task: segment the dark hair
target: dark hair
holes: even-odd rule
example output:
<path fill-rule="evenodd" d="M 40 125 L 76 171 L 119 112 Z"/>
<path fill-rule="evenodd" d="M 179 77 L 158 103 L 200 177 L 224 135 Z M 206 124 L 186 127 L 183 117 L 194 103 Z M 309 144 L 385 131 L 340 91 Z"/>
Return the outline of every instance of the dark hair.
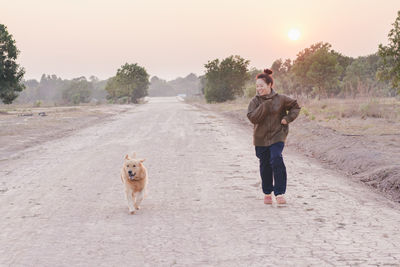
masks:
<path fill-rule="evenodd" d="M 273 83 L 273 77 L 272 79 L 271 75 L 273 72 L 272 70 L 268 69 L 264 69 L 264 72 L 257 75 L 256 78 L 257 79 L 261 79 L 265 81 L 268 86 L 270 83 L 272 87 Z"/>

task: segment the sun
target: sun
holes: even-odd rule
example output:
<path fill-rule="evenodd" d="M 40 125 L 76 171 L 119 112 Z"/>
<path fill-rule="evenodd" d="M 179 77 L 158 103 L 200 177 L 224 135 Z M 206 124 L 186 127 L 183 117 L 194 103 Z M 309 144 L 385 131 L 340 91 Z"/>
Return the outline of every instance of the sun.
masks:
<path fill-rule="evenodd" d="M 300 31 L 297 29 L 294 28 L 292 29 L 288 32 L 288 36 L 290 39 L 294 41 L 299 39 L 301 34 L 300 35 Z"/>

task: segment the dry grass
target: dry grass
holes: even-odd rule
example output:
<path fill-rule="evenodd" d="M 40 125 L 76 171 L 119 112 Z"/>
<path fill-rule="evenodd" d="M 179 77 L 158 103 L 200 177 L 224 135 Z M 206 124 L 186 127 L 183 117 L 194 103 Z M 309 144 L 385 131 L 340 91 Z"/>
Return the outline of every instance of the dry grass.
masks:
<path fill-rule="evenodd" d="M 307 100 L 300 101 L 304 109 L 303 113 L 307 116 L 315 115 L 315 119 L 321 120 L 325 120 L 357 117 L 363 119 L 368 118 L 382 118 L 391 121 L 396 122 L 400 121 L 400 101 L 393 98 L 362 98 L 358 99 L 339 99 Z"/>
<path fill-rule="evenodd" d="M 400 101 L 393 98 L 362 98 L 358 99 L 335 99 L 309 100 L 299 101 L 302 107 L 301 115 L 315 121 L 319 124 L 325 127 L 331 128 L 344 134 L 357 135 L 391 135 L 400 133 Z"/>
<path fill-rule="evenodd" d="M 400 134 L 400 101 L 394 98 L 369 98 L 347 99 L 332 99 L 298 99 L 299 105 L 302 107 L 300 115 L 314 121 L 318 124 L 325 127 L 331 128 L 344 134 L 355 135 L 385 135 Z M 223 103 L 211 104 L 207 104 L 204 99 L 198 98 L 188 100 L 188 102 L 197 102 L 195 103 L 206 105 L 215 110 L 223 112 L 246 110 L 250 99 L 248 98 L 239 98 L 233 101 L 228 101 Z"/>

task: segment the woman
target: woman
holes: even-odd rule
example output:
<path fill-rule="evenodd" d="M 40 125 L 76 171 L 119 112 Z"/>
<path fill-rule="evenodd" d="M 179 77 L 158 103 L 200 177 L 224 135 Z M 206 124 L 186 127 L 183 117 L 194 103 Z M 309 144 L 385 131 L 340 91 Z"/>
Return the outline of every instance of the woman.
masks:
<path fill-rule="evenodd" d="M 262 189 L 265 195 L 264 200 L 264 204 L 272 204 L 272 197 L 271 193 L 274 192 L 277 204 L 286 204 L 285 196 L 287 179 L 286 168 L 282 157 L 282 153 L 288 132 L 289 128 L 288 124 L 295 120 L 300 111 L 300 107 L 295 99 L 276 93 L 272 87 L 273 85 L 272 71 L 267 69 L 262 73 L 257 75 L 256 82 L 256 96 L 253 97 L 248 107 L 248 119 L 254 124 L 253 141 L 255 147 L 256 155 L 260 161 L 260 173 L 262 181 Z"/>

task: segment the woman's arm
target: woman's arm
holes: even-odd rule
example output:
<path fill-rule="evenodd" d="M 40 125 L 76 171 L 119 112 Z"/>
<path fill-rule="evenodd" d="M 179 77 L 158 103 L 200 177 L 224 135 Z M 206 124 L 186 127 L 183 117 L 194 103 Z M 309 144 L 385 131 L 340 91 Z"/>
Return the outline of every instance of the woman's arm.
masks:
<path fill-rule="evenodd" d="M 289 111 L 287 115 L 286 115 L 281 119 L 284 119 L 289 123 L 296 119 L 299 114 L 301 107 L 298 105 L 297 100 L 296 100 L 284 95 L 284 106 L 285 110 Z"/>
<path fill-rule="evenodd" d="M 260 104 L 256 103 L 255 99 L 254 99 L 249 103 L 247 116 L 250 121 L 254 124 L 258 124 L 259 123 L 264 119 L 267 112 L 267 108 L 264 102 Z"/>

